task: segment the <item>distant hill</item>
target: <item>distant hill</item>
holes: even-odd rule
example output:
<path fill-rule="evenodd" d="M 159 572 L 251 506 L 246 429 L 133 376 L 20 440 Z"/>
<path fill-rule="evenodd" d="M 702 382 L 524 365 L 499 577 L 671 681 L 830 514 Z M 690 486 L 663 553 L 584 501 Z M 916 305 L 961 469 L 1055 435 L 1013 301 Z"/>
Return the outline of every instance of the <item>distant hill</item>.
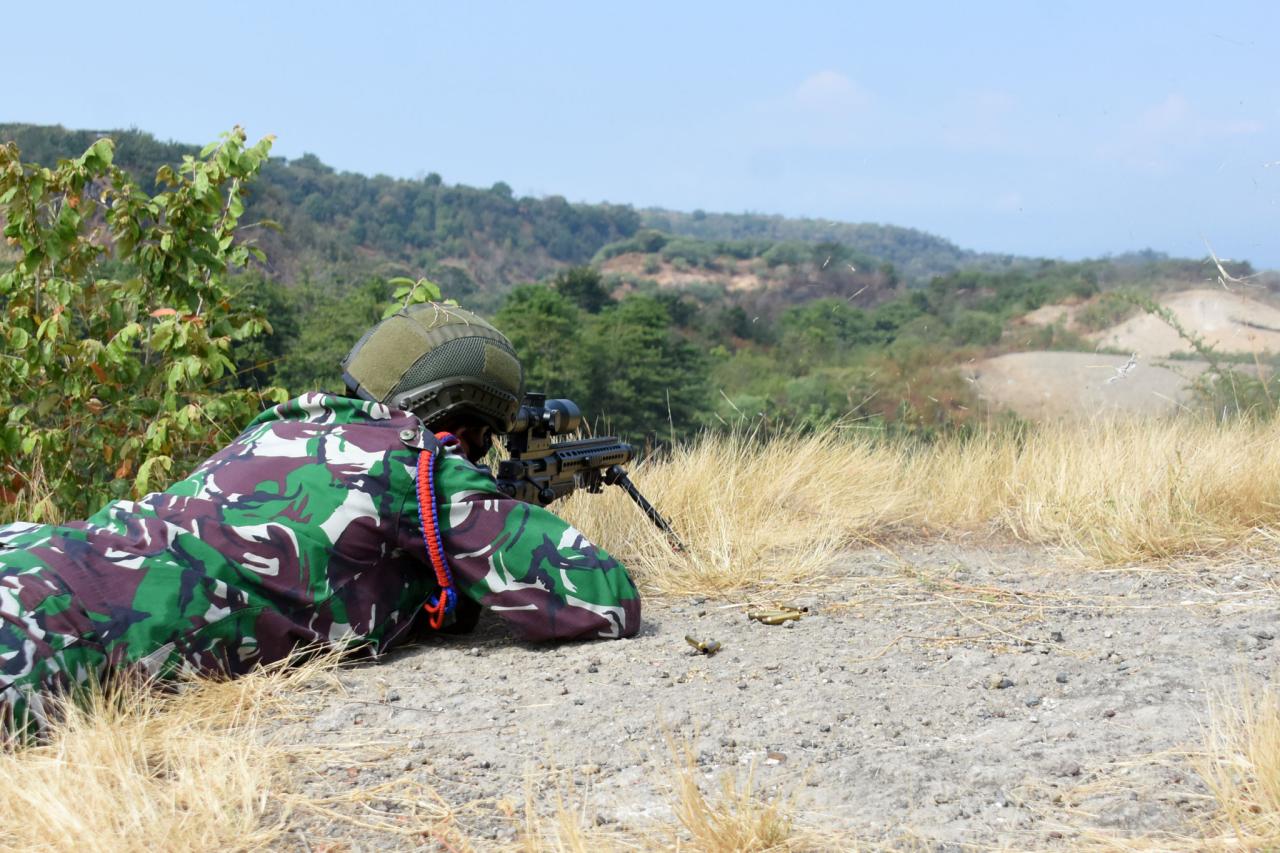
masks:
<path fill-rule="evenodd" d="M 486 189 L 445 183 L 437 173 L 413 180 L 336 171 L 311 153 L 295 159 L 271 158 L 253 189 L 245 222 L 268 218 L 282 224 L 282 232 L 260 229 L 256 237 L 268 253 L 270 278 L 290 284 L 309 282 L 341 292 L 370 277 L 429 275 L 452 295 L 492 308 L 515 283 L 544 280 L 570 266 L 593 263 L 629 282 L 643 284 L 644 278 L 663 286 L 703 282 L 747 295 L 758 284 L 772 303 L 795 303 L 826 295 L 848 295 L 867 285 L 862 301 L 879 302 L 897 289 L 923 286 L 936 277 L 967 271 L 998 273 L 1035 270 L 1053 262 L 1016 256 L 974 253 L 935 235 L 907 227 L 746 213 L 679 212 L 656 208 L 638 211 L 627 205 L 570 203 L 562 197 L 518 197 L 502 181 Z M 117 141 L 117 162 L 146 184 L 161 165 L 177 163 L 200 150 L 195 145 L 162 141 L 140 130 L 98 131 L 13 123 L 0 125 L 0 141 L 16 141 L 25 161 L 46 164 L 81 154 L 96 139 L 108 134 Z M 1156 252 L 1109 258 L 1097 265 L 1099 282 L 1116 273 L 1128 280 L 1140 270 L 1168 270 L 1169 260 Z"/>
<path fill-rule="evenodd" d="M 487 189 L 445 184 L 436 173 L 416 181 L 338 172 L 309 154 L 296 159 L 272 158 L 255 185 L 245 221 L 263 217 L 281 223 L 283 233 L 264 232 L 262 240 L 277 280 L 347 281 L 369 275 L 433 275 L 455 296 L 475 290 L 501 290 L 515 282 L 541 279 L 569 265 L 586 263 L 604 244 L 628 237 L 639 228 L 639 215 L 629 206 L 572 204 L 561 197 L 515 197 L 509 186 L 500 182 Z M 117 141 L 117 162 L 140 180 L 149 179 L 160 165 L 178 163 L 184 155 L 198 153 L 198 146 L 157 140 L 153 135 L 135 130 L 115 131 L 69 130 L 58 126 L 0 124 L 0 141 L 16 141 L 25 160 L 45 164 L 81 154 L 95 139 L 108 134 Z"/>
<path fill-rule="evenodd" d="M 894 266 L 900 276 L 912 282 L 925 282 L 933 277 L 969 268 L 993 270 L 1010 268 L 1028 260 L 1010 255 L 985 255 L 962 249 L 947 240 L 912 228 L 868 223 L 852 223 L 749 213 L 735 214 L 702 212 L 684 213 L 652 208 L 640 212 L 643 226 L 660 231 L 707 240 L 767 240 L 771 241 L 837 244 Z"/>
<path fill-rule="evenodd" d="M 934 276 L 970 268 L 1001 269 L 1027 262 L 1021 258 L 975 254 L 936 236 L 908 228 L 747 214 L 687 213 L 658 209 L 638 211 L 627 205 L 573 204 L 560 197 L 517 197 L 504 182 L 485 189 L 446 183 L 435 173 L 413 180 L 335 171 L 310 153 L 296 159 L 272 158 L 256 185 L 247 216 L 279 221 L 283 233 L 263 231 L 260 240 L 268 254 L 273 279 L 288 282 L 309 281 L 342 286 L 371 275 L 431 275 L 455 295 L 495 298 L 515 283 L 544 279 L 569 266 L 588 263 L 606 246 L 630 240 L 645 226 L 684 238 L 685 247 L 697 242 L 752 241 L 755 254 L 764 254 L 776 244 L 813 244 L 817 253 L 827 244 L 878 269 L 892 264 L 894 278 L 917 285 Z M 0 140 L 17 142 L 25 160 L 46 164 L 82 153 L 95 139 L 108 134 L 117 141 L 117 163 L 146 182 L 162 164 L 173 164 L 198 151 L 197 145 L 162 141 L 140 130 L 93 131 L 25 124 L 0 124 Z M 773 255 L 796 251 L 779 247 Z"/>

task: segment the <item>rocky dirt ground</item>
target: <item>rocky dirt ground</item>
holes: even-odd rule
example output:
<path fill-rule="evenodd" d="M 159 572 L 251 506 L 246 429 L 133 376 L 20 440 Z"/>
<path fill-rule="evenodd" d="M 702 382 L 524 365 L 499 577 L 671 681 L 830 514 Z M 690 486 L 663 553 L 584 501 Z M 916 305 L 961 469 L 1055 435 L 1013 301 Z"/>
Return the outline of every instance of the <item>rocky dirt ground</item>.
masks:
<path fill-rule="evenodd" d="M 747 620 L 745 599 L 648 601 L 643 633 L 633 640 L 536 647 L 513 641 L 494 620 L 470 636 L 443 638 L 339 671 L 342 690 L 317 693 L 302 718 L 282 722 L 275 734 L 303 743 L 365 741 L 376 744 L 358 769 L 338 767 L 303 783 L 309 794 L 326 794 L 393 781 L 420 783 L 457 808 L 456 828 L 483 847 L 516 838 L 527 799 L 545 813 L 559 802 L 586 803 L 601 826 L 631 829 L 673 822 L 670 789 L 677 766 L 670 743 L 685 746 L 710 791 L 723 773 L 749 774 L 766 795 L 792 797 L 801 824 L 844 834 L 840 847 L 1068 849 L 1097 834 L 1125 837 L 1160 832 L 1189 833 L 1210 805 L 1185 753 L 1200 743 L 1211 696 L 1235 691 L 1243 678 L 1264 683 L 1275 671 L 1279 589 L 1271 565 L 1242 558 L 1231 564 L 1087 571 L 1048 551 L 1009 546 L 942 543 L 853 552 L 831 576 L 806 588 L 751 599 L 809 607 L 801 620 L 774 627 Z M 354 826 L 342 831 L 353 850 L 433 844 Z M 724 646 L 714 657 L 697 653 L 685 635 Z M 407 808 L 402 800 L 363 805 L 369 815 Z M 297 817 L 299 850 L 319 817 Z"/>

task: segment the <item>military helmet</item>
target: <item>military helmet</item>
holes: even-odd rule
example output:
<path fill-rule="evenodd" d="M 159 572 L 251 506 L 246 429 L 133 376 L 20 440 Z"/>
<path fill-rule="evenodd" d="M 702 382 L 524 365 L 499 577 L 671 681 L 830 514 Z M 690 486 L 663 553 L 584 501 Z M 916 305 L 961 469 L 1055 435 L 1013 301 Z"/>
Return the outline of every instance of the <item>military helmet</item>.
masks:
<path fill-rule="evenodd" d="M 474 416 L 499 433 L 509 432 L 523 396 L 523 369 L 509 340 L 485 320 L 468 311 L 453 306 L 430 302 L 408 306 L 378 323 L 360 339 L 342 363 L 344 381 L 360 397 L 416 414 L 428 427 L 454 413 Z"/>

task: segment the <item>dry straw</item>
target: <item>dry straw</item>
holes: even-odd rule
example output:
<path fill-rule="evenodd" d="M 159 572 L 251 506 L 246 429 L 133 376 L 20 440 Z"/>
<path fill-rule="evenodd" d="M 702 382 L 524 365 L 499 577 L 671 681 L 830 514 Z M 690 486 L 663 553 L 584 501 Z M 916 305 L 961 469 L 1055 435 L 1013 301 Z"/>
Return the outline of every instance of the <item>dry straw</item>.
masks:
<path fill-rule="evenodd" d="M 1280 696 L 1274 686 L 1258 687 L 1242 677 L 1238 695 L 1217 697 L 1205 735 L 1205 750 L 1196 763 L 1198 771 L 1214 796 L 1218 806 L 1204 832 L 1207 849 L 1280 850 Z"/>
<path fill-rule="evenodd" d="M 196 682 L 177 695 L 129 686 L 106 698 L 99 693 L 83 707 L 69 705 L 47 744 L 0 754 L 0 821 L 5 826 L 3 849 L 110 851 L 147 849 L 200 850 L 266 846 L 279 835 L 281 824 L 265 818 L 277 805 L 272 793 L 285 790 L 290 758 L 288 749 L 258 737 L 263 721 L 279 711 L 286 696 L 298 692 L 315 671 L 307 667 L 288 673 L 277 671 L 234 682 Z"/>
<path fill-rule="evenodd" d="M 635 470 L 635 481 L 670 518 L 689 549 L 677 555 L 622 494 L 576 495 L 562 508 L 569 519 L 632 567 L 649 591 L 679 594 L 726 593 L 814 579 L 831 569 L 850 545 L 912 535 L 989 535 L 1056 547 L 1095 564 L 1142 562 L 1187 555 L 1212 555 L 1269 542 L 1280 519 L 1280 427 L 1243 421 L 1223 425 L 1184 419 L 1163 421 L 1101 421 L 1088 425 L 1047 425 L 1025 431 L 995 431 L 928 444 L 887 441 L 857 431 L 803 435 L 712 435 Z"/>

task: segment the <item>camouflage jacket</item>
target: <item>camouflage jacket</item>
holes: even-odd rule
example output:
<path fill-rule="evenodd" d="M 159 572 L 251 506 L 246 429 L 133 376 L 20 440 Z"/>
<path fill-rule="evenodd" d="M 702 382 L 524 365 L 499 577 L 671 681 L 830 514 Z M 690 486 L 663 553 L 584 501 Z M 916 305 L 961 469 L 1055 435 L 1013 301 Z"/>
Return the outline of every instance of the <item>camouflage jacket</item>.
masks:
<path fill-rule="evenodd" d="M 427 559 L 416 491 L 420 422 L 413 416 L 375 403 L 311 393 L 259 415 L 235 441 L 165 492 L 110 504 L 83 523 L 0 526 L 0 705 L 11 712 L 42 689 L 65 688 L 130 668 L 162 679 L 180 672 L 235 674 L 286 656 L 300 645 L 342 648 L 364 645 L 378 652 L 405 638 L 439 588 Z M 450 450 L 437 460 L 434 485 L 442 540 L 458 592 L 498 612 L 520 637 L 531 640 L 632 636 L 640 625 L 640 599 L 623 566 L 549 511 L 502 496 L 488 471 Z"/>

